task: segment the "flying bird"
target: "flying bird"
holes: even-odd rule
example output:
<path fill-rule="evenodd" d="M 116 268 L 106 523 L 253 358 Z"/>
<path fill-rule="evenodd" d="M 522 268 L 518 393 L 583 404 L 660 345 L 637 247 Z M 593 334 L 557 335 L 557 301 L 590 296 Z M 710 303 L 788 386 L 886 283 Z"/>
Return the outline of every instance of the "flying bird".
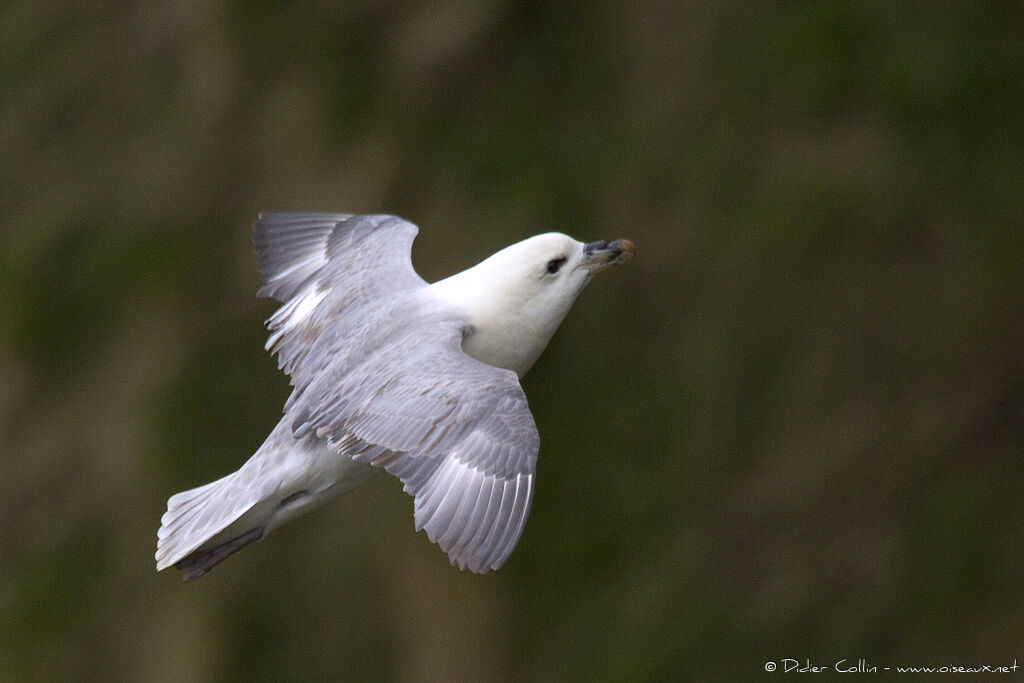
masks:
<path fill-rule="evenodd" d="M 635 247 L 626 239 L 582 243 L 558 232 L 538 235 L 509 246 L 467 270 L 428 285 L 411 264 L 411 246 L 419 228 L 401 218 L 385 215 L 264 213 L 254 222 L 254 246 L 265 285 L 257 292 L 284 304 L 267 320 L 270 335 L 265 348 L 273 352 L 294 386 L 279 423 L 251 458 L 237 471 L 217 481 L 171 496 L 161 520 L 155 557 L 158 571 L 173 566 L 182 570 L 184 581 L 198 578 L 231 554 L 274 529 L 358 485 L 382 469 L 399 478 L 414 501 L 414 525 L 447 553 L 452 564 L 479 574 L 502 567 L 520 538 L 532 502 L 539 436 L 519 379 L 536 361 L 582 289 L 598 271 L 631 258 Z"/>

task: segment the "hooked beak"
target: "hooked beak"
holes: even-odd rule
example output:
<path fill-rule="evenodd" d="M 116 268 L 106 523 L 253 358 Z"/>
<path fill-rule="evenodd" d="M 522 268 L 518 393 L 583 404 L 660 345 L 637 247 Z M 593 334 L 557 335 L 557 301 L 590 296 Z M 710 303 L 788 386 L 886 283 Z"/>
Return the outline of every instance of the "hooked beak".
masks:
<path fill-rule="evenodd" d="M 583 257 L 579 265 L 586 268 L 593 274 L 613 265 L 622 263 L 634 256 L 635 252 L 635 245 L 628 239 L 619 239 L 610 243 L 603 241 L 592 242 L 584 244 Z"/>

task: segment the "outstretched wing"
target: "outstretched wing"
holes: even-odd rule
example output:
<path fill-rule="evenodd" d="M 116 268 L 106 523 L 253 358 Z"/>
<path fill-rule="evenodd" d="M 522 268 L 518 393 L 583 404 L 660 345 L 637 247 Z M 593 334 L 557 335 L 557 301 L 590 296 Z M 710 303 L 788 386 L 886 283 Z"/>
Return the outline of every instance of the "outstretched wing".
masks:
<path fill-rule="evenodd" d="M 309 349 L 326 328 L 348 311 L 395 296 L 400 291 L 427 285 L 416 273 L 411 264 L 411 245 L 418 231 L 415 225 L 395 216 L 303 213 L 263 213 L 255 221 L 253 239 L 260 271 L 266 284 L 259 291 L 259 295 L 276 298 L 284 304 L 267 322 L 271 333 L 266 348 L 277 353 L 280 367 L 296 380 Z"/>
<path fill-rule="evenodd" d="M 349 351 L 322 338 L 314 354 L 323 353 L 335 359 L 307 383 L 297 387 L 286 409 L 297 437 L 311 431 L 357 461 L 368 462 L 397 476 L 415 499 L 415 524 L 447 553 L 452 563 L 478 573 L 501 567 L 518 541 L 531 505 L 539 437 L 516 373 L 477 362 L 462 351 L 461 342 L 467 324 L 442 310 L 430 312 L 431 301 L 414 295 L 408 305 L 383 315 L 365 332 L 373 339 L 363 350 Z"/>

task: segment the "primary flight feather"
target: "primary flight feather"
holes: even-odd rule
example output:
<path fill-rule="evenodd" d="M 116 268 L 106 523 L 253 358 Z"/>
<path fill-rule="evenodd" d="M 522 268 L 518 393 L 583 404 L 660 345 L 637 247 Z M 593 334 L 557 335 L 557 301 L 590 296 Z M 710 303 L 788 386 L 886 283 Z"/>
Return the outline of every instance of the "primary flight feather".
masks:
<path fill-rule="evenodd" d="M 415 523 L 461 568 L 481 573 L 501 567 L 520 538 L 532 502 L 539 437 L 518 379 L 534 364 L 581 290 L 598 270 L 632 257 L 635 248 L 629 240 L 583 243 L 557 233 L 538 235 L 505 248 L 470 269 L 429 285 L 416 274 L 409 257 L 417 226 L 394 216 L 331 214 L 261 214 L 254 226 L 254 245 L 265 286 L 258 291 L 283 303 L 268 321 L 268 346 L 294 385 L 281 420 L 254 455 L 238 471 L 209 484 L 171 496 L 158 533 L 156 568 L 179 567 L 185 580 L 197 578 L 232 553 L 284 523 L 359 485 L 380 468 L 398 477 L 414 500 Z"/>

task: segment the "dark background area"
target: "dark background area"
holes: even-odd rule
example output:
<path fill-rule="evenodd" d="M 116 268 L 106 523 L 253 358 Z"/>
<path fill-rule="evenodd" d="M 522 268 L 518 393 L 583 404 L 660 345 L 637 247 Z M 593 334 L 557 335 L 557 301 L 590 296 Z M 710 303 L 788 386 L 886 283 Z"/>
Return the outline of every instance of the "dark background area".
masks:
<path fill-rule="evenodd" d="M 1024 13 L 1019 3 L 464 2 L 448 3 L 12 2 L 0 20 L 0 680 L 454 679 L 458 680 L 739 679 L 764 674 L 765 662 L 790 657 L 822 665 L 864 657 L 877 666 L 1024 664 L 1024 501 Z M 273 534 L 189 585 L 154 569 L 155 533 L 168 496 L 236 470 L 275 425 L 290 387 L 262 345 L 273 302 L 259 299 L 250 223 L 262 210 L 393 212 L 421 225 L 413 262 L 428 281 L 441 278 L 535 232 L 562 231 L 584 241 L 630 237 L 639 256 L 593 281 L 524 383 L 542 437 L 537 494 L 522 540 L 504 569 L 484 577 L 458 572 L 412 523 L 412 501 L 386 476 Z"/>

